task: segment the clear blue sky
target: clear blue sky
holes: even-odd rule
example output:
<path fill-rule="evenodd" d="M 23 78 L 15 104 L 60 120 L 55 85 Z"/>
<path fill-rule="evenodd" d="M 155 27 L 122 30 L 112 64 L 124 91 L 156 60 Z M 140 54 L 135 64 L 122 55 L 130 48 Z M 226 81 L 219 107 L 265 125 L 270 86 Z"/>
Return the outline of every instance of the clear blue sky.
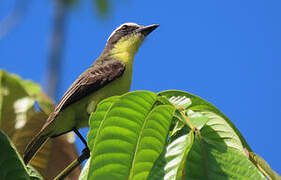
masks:
<path fill-rule="evenodd" d="M 254 151 L 263 157 L 280 175 L 281 171 L 280 141 L 281 109 L 281 71 L 281 19 L 281 0 L 245 0 L 228 1 L 222 0 L 208 0 L 196 1 L 192 0 L 176 1 L 146 1 L 134 0 L 112 1 L 112 12 L 107 19 L 100 19 L 90 0 L 81 0 L 80 4 L 71 10 L 68 17 L 65 47 L 63 58 L 64 65 L 62 81 L 59 93 L 59 98 L 68 87 L 98 56 L 102 50 L 110 33 L 120 24 L 128 21 L 146 25 L 159 22 L 160 27 L 150 35 L 141 48 L 135 58 L 132 90 L 148 90 L 156 92 L 169 89 L 177 89 L 190 92 L 206 99 L 215 105 L 232 120 L 242 133 Z M 0 40 L 0 67 L 12 73 L 18 74 L 24 78 L 46 85 L 46 69 L 53 8 L 52 0 L 30 1 L 27 13 L 22 22 L 10 33 Z M 0 21 L 10 11 L 16 0 L 0 1 Z M 81 150 L 81 143 L 77 141 L 77 145 Z M 86 130 L 82 131 L 86 134 Z"/>

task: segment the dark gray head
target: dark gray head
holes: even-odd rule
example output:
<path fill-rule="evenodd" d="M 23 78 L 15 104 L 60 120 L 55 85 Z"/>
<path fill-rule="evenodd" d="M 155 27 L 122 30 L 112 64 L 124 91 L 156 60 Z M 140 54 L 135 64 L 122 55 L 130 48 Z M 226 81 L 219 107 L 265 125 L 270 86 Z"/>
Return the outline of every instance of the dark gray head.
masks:
<path fill-rule="evenodd" d="M 156 24 L 155 24 L 147 26 L 142 26 L 135 23 L 125 23 L 121 25 L 113 31 L 108 39 L 107 44 L 108 45 L 115 45 L 118 41 L 122 39 L 125 40 L 125 39 L 130 41 L 131 40 L 135 39 L 139 36 L 142 40 L 143 39 L 155 29 L 160 25 Z"/>
<path fill-rule="evenodd" d="M 128 61 L 125 59 L 129 59 L 132 60 L 135 54 L 145 38 L 148 34 L 149 34 L 159 26 L 158 24 L 155 24 L 147 26 L 142 26 L 135 23 L 124 23 L 114 30 L 108 38 L 106 46 L 101 56 L 99 57 L 106 57 L 115 58 L 121 60 Z"/>

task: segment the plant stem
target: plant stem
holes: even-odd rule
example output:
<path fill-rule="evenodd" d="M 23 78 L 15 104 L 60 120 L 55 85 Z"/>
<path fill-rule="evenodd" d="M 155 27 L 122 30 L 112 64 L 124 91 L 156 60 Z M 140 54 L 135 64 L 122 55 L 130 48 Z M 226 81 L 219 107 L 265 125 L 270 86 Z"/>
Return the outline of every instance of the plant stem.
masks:
<path fill-rule="evenodd" d="M 194 127 L 190 121 L 190 119 L 185 115 L 184 111 L 180 111 L 181 114 L 185 120 L 186 124 L 192 129 L 194 130 Z"/>
<path fill-rule="evenodd" d="M 56 180 L 62 180 L 68 175 L 78 166 L 85 160 L 89 158 L 90 156 L 90 152 L 88 148 L 86 148 L 82 151 L 82 155 L 80 156 L 69 165 L 60 173 L 53 179 Z"/>

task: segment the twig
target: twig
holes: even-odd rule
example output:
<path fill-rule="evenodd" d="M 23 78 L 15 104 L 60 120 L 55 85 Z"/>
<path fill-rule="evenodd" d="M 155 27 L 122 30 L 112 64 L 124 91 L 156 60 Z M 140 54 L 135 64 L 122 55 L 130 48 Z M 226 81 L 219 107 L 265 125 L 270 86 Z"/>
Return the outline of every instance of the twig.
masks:
<path fill-rule="evenodd" d="M 90 157 L 90 152 L 88 148 L 86 148 L 82 151 L 82 155 L 80 156 L 75 160 L 68 166 L 59 174 L 53 179 L 55 180 L 62 180 L 68 175 L 78 166 L 79 166 L 82 162 Z"/>
<path fill-rule="evenodd" d="M 186 116 L 184 112 L 186 112 L 181 110 L 180 111 L 180 112 L 184 119 L 186 123 L 191 129 L 195 129 L 195 128 L 190 121 L 190 119 Z"/>

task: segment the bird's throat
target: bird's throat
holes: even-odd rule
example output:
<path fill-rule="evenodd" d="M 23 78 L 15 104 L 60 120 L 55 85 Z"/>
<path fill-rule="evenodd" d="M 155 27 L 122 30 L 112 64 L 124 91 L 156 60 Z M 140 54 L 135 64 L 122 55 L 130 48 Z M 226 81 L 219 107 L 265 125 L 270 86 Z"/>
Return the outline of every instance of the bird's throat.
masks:
<path fill-rule="evenodd" d="M 133 37 L 124 38 L 120 39 L 114 46 L 111 51 L 111 55 L 112 57 L 122 61 L 124 63 L 128 65 L 133 63 L 134 57 L 139 48 L 142 43 L 143 39 L 143 37 L 137 36 Z"/>

